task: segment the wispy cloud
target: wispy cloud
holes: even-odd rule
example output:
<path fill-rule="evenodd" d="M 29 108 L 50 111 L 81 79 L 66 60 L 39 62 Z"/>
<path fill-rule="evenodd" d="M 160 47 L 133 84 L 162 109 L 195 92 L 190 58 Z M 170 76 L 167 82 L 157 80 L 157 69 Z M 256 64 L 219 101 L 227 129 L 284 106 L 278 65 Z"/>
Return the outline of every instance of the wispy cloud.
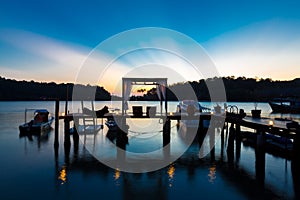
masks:
<path fill-rule="evenodd" d="M 0 40 L 7 43 L 20 51 L 22 51 L 27 54 L 31 55 L 31 62 L 24 63 L 21 57 L 17 63 L 19 71 L 24 73 L 24 79 L 29 77 L 25 75 L 30 73 L 33 79 L 46 81 L 49 80 L 53 80 L 61 82 L 64 81 L 73 81 L 77 71 L 81 64 L 87 56 L 90 49 L 80 46 L 57 40 L 37 34 L 25 31 L 15 30 L 2 30 L 0 36 Z M 16 62 L 9 67 L 13 70 L 15 68 Z M 12 54 L 11 56 L 12 59 L 16 59 Z"/>

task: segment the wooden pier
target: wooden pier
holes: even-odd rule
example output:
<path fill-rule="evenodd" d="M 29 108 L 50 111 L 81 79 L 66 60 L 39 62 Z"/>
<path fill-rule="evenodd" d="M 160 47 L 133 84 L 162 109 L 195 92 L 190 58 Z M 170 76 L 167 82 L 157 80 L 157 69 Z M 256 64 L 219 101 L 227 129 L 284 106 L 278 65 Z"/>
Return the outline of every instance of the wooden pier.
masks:
<path fill-rule="evenodd" d="M 206 120 L 210 120 L 216 122 L 223 122 L 217 126 L 222 129 L 221 134 L 221 149 L 224 149 L 224 133 L 226 130 L 227 146 L 227 154 L 228 164 L 233 164 L 235 151 L 236 159 L 239 161 L 241 145 L 241 127 L 246 127 L 255 130 L 254 135 L 256 135 L 255 148 L 255 157 L 256 179 L 263 189 L 265 174 L 265 155 L 266 133 L 293 139 L 292 164 L 292 170 L 297 171 L 300 166 L 300 157 L 298 156 L 300 153 L 300 127 L 298 123 L 284 120 L 276 120 L 268 118 L 255 118 L 247 116 L 242 112 L 240 113 L 229 113 L 223 114 L 205 113 L 195 116 L 182 115 L 179 113 L 170 113 L 166 115 L 155 115 L 150 117 L 146 115 L 135 116 L 131 115 L 113 114 L 109 113 L 98 117 L 104 119 L 113 118 L 122 123 L 117 123 L 122 126 L 117 133 L 116 145 L 121 149 L 126 150 L 126 139 L 124 143 L 124 138 L 127 138 L 128 126 L 126 130 L 126 120 L 130 118 L 137 119 L 152 119 L 154 118 L 163 120 L 163 132 L 162 130 L 163 146 L 167 147 L 171 140 L 171 121 L 174 120 L 178 121 L 183 120 L 199 120 L 198 133 L 206 133 L 203 121 Z M 80 113 L 67 114 L 62 116 L 58 114 L 59 108 L 59 102 L 56 100 L 55 113 L 55 137 L 54 141 L 55 153 L 56 158 L 58 157 L 58 153 L 59 143 L 58 145 L 59 129 L 59 120 L 64 120 L 64 147 L 65 157 L 69 156 L 71 144 L 70 133 L 70 122 L 72 121 L 78 124 L 80 119 L 88 118 L 92 116 Z M 78 152 L 79 136 L 76 130 L 76 126 L 74 126 L 75 131 L 73 134 L 74 152 Z M 203 134 L 198 134 L 199 145 L 203 144 L 199 139 L 203 141 L 204 137 Z M 214 148 L 211 149 L 211 157 L 214 158 Z M 297 174 L 296 180 L 300 180 L 300 173 L 294 173 Z M 120 156 L 125 160 L 125 155 Z M 118 160 L 120 157 L 118 153 Z M 203 135 L 200 138 L 199 135 Z"/>
<path fill-rule="evenodd" d="M 256 130 L 257 135 L 263 135 L 267 133 L 294 139 L 296 145 L 298 140 L 298 136 L 296 133 L 300 130 L 296 128 L 292 128 L 288 125 L 292 121 L 286 121 L 276 120 L 268 118 L 253 118 L 242 114 L 230 113 L 223 114 L 205 113 L 200 113 L 199 115 L 193 116 L 183 115 L 179 113 L 174 113 L 154 115 L 155 116 L 141 115 L 137 116 L 125 114 L 115 114 L 110 113 L 96 118 L 106 119 L 113 118 L 117 121 L 122 122 L 120 126 L 126 125 L 126 119 L 130 118 L 137 119 L 147 119 L 152 118 L 162 119 L 164 124 L 163 129 L 163 142 L 164 146 L 170 142 L 171 121 L 174 120 L 179 121 L 183 119 L 186 120 L 199 120 L 199 130 L 203 129 L 203 120 L 210 120 L 213 118 L 214 121 L 218 121 L 235 125 L 237 134 L 241 133 L 240 132 L 240 126 L 245 127 Z M 91 116 L 86 114 L 80 113 L 76 113 L 64 115 L 63 116 L 58 114 L 59 107 L 58 106 L 59 102 L 56 102 L 56 109 L 55 117 L 56 115 L 55 126 L 55 146 L 58 146 L 58 120 L 64 120 L 65 139 L 64 143 L 66 144 L 70 143 L 70 122 L 73 121 L 78 124 L 80 119 L 91 118 Z M 223 128 L 225 127 L 223 123 Z M 294 125 L 296 127 L 295 122 Z"/>

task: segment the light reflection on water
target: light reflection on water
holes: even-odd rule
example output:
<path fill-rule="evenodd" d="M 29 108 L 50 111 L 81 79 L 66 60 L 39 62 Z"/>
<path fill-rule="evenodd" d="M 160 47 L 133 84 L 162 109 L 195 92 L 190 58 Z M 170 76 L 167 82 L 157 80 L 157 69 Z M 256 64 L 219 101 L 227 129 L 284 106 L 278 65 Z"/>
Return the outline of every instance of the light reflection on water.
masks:
<path fill-rule="evenodd" d="M 55 157 L 53 148 L 54 134 L 53 130 L 47 137 L 43 138 L 32 137 L 31 139 L 27 137 L 19 138 L 18 127 L 24 120 L 24 108 L 35 105 L 41 108 L 46 108 L 53 112 L 54 108 L 54 102 L 0 102 L 0 152 L 1 162 L 0 187 L 2 199 L 22 199 L 33 199 L 38 196 L 44 199 L 79 199 L 96 197 L 118 199 L 148 199 L 170 199 L 187 198 L 194 199 L 198 198 L 223 199 L 247 199 L 259 196 L 275 198 L 291 199 L 295 197 L 291 166 L 291 161 L 266 154 L 265 187 L 264 192 L 253 195 L 256 191 L 255 150 L 242 144 L 239 161 L 235 154 L 233 162 L 228 164 L 227 139 L 224 143 L 224 149 L 221 144 L 218 140 L 214 150 L 214 157 L 210 154 L 200 160 L 198 159 L 199 147 L 197 143 L 193 144 L 177 161 L 162 169 L 154 172 L 139 174 L 131 174 L 108 168 L 93 158 L 80 142 L 78 150 L 73 149 L 73 139 L 69 155 L 65 153 L 63 143 L 63 134 L 60 134 L 60 146 L 57 159 Z M 133 152 L 147 144 L 144 139 L 157 142 L 157 146 L 145 146 L 146 152 L 161 147 L 161 138 L 159 133 L 152 133 L 143 138 L 143 135 L 131 138 L 127 149 Z M 106 129 L 95 136 L 103 139 L 93 140 L 93 136 L 88 136 L 85 142 L 96 147 L 92 150 L 97 151 L 97 146 L 104 144 L 114 146 L 110 141 L 105 138 Z M 172 133 L 171 140 L 178 140 L 175 129 Z M 63 121 L 60 121 L 60 133 L 63 133 Z M 259 104 L 263 109 L 268 111 L 268 105 Z M 99 110 L 104 104 L 98 104 Z M 113 154 L 114 151 L 102 153 Z M 63 112 L 63 101 L 60 108 Z M 14 192 L 15 188 L 19 188 L 18 192 Z"/>

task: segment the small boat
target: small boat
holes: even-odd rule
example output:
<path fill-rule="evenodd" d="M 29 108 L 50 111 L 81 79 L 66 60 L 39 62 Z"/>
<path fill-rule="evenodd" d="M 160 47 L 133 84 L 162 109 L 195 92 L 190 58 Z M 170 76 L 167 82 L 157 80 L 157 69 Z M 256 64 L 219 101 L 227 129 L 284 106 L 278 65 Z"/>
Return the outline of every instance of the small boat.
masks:
<path fill-rule="evenodd" d="M 27 111 L 32 110 L 33 110 L 33 109 L 25 109 L 25 123 L 19 126 L 20 134 L 29 134 L 27 133 L 34 134 L 39 134 L 43 132 L 45 132 L 51 129 L 51 125 L 54 119 L 54 117 L 53 116 L 49 116 L 49 114 L 48 110 L 44 109 L 34 109 L 34 116 L 34 119 L 33 119 L 28 122 L 26 122 L 27 115 Z"/>
<path fill-rule="evenodd" d="M 273 112 L 276 113 L 300 113 L 300 99 L 298 98 L 276 98 L 268 102 L 271 107 Z"/>

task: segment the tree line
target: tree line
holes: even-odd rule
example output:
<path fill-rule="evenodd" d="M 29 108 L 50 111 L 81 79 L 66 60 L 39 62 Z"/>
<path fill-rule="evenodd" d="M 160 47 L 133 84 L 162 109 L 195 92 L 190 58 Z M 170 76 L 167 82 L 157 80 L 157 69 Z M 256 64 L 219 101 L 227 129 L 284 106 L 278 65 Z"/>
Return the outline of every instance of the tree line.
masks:
<path fill-rule="evenodd" d="M 168 86 L 167 91 L 167 96 L 168 100 L 178 100 L 174 93 L 179 94 L 185 94 L 185 89 L 188 83 L 192 87 L 199 101 L 210 101 L 210 95 L 207 86 L 210 82 L 217 81 L 223 81 L 226 93 L 227 101 L 231 101 L 244 102 L 248 101 L 257 102 L 266 102 L 273 98 L 284 97 L 300 97 L 300 78 L 287 81 L 274 81 L 270 78 L 264 79 L 259 79 L 240 77 L 236 78 L 232 76 L 230 77 L 217 77 L 204 80 L 176 83 Z M 80 89 L 84 91 L 88 90 L 92 91 L 96 95 L 80 97 L 86 100 L 111 100 L 111 94 L 102 87 L 98 86 L 82 85 L 67 83 L 57 84 L 53 82 L 47 83 L 31 81 L 17 81 L 0 77 L 0 100 L 4 101 L 19 100 L 51 100 L 55 99 L 66 100 L 64 99 L 72 100 L 73 95 L 73 88 Z M 131 100 L 158 100 L 156 88 L 153 88 L 145 92 L 145 94 L 141 96 L 131 96 Z M 114 96 L 113 100 L 120 100 L 120 98 Z M 186 96 L 187 100 L 190 97 Z M 80 99 L 73 99 L 74 100 L 82 100 Z"/>
<path fill-rule="evenodd" d="M 185 94 L 187 84 L 192 87 L 199 101 L 210 101 L 210 94 L 207 86 L 211 82 L 217 82 L 222 81 L 224 85 L 226 96 L 227 101 L 246 102 L 266 102 L 274 98 L 295 97 L 300 97 L 300 78 L 292 80 L 284 81 L 274 81 L 270 78 L 262 79 L 258 79 L 242 77 L 235 78 L 233 75 L 229 77 L 218 77 L 206 79 L 207 80 L 202 79 L 198 81 L 193 81 L 177 83 L 169 86 L 167 90 L 167 98 L 170 100 L 178 100 L 174 93 L 179 94 Z M 141 97 L 131 97 L 132 100 L 157 100 L 156 89 L 157 88 L 153 88 Z M 190 97 L 186 96 L 187 100 Z"/>
<path fill-rule="evenodd" d="M 65 99 L 71 100 L 73 96 L 73 92 L 74 84 L 72 83 L 67 83 L 57 84 L 53 82 L 47 83 L 42 82 L 42 83 L 37 82 L 33 81 L 27 82 L 29 81 L 18 81 L 4 78 L 0 76 L 0 100 L 5 101 L 24 101 L 47 100 L 55 100 L 53 99 L 67 100 Z M 92 99 L 101 100 L 110 100 L 112 95 L 102 87 L 97 86 L 83 85 L 76 84 L 76 89 L 80 90 L 81 89 L 85 91 L 88 90 L 93 91 L 95 95 L 91 96 L 83 96 L 84 100 L 94 100 Z M 76 100 L 81 100 L 80 98 Z"/>

